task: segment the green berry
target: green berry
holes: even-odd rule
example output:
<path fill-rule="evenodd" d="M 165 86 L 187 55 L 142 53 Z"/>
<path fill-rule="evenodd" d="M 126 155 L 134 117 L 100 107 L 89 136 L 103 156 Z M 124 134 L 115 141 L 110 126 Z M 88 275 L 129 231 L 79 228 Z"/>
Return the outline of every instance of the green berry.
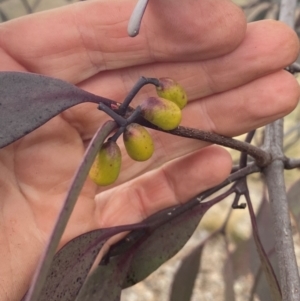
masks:
<path fill-rule="evenodd" d="M 103 144 L 100 150 L 97 155 L 89 173 L 90 178 L 98 185 L 103 186 L 109 185 L 115 182 L 120 172 L 122 158 L 120 149 L 116 142 L 109 140 Z"/>
<path fill-rule="evenodd" d="M 133 160 L 140 161 L 145 161 L 149 159 L 152 155 L 154 151 L 154 146 L 152 138 L 148 131 L 144 127 L 140 125 L 135 123 L 131 123 L 131 124 L 127 126 L 123 134 L 123 139 L 126 150 L 128 154 Z"/>
<path fill-rule="evenodd" d="M 179 106 L 180 109 L 182 109 L 186 106 L 187 102 L 187 95 L 183 87 L 172 79 L 167 77 L 165 78 L 161 78 L 159 79 L 160 85 L 156 88 L 157 94 L 158 96 L 169 100 L 175 103 Z"/>
<path fill-rule="evenodd" d="M 182 116 L 180 108 L 174 103 L 166 99 L 158 97 L 148 97 L 141 105 L 141 113 L 144 118 L 153 124 L 159 127 L 164 130 L 171 130 L 177 128 L 181 121 Z"/>

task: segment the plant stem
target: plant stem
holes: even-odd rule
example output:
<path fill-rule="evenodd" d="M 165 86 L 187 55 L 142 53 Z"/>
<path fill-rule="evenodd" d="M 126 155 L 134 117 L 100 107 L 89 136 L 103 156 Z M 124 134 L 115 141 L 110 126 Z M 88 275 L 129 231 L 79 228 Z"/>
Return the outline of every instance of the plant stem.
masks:
<path fill-rule="evenodd" d="M 300 159 L 287 158 L 284 162 L 284 167 L 285 169 L 289 169 L 300 168 Z"/>
<path fill-rule="evenodd" d="M 248 175 L 261 171 L 260 167 L 259 167 L 254 163 L 252 163 L 247 166 L 238 170 L 231 174 L 228 178 L 218 185 L 203 192 L 199 194 L 190 200 L 185 204 L 189 203 L 191 208 L 198 205 L 196 204 L 200 202 L 201 202 L 208 197 L 217 192 L 221 189 L 234 182 L 246 177 Z M 233 185 L 231 188 L 231 193 L 235 192 L 235 189 Z"/>
<path fill-rule="evenodd" d="M 261 167 L 265 166 L 270 163 L 271 157 L 269 153 L 263 150 L 248 143 L 213 133 L 199 130 L 191 128 L 183 127 L 179 126 L 177 129 L 170 131 L 170 133 L 183 137 L 191 138 L 200 140 L 224 146 L 244 152 L 253 157 L 256 161 L 257 165 Z"/>
<path fill-rule="evenodd" d="M 199 140 L 231 148 L 239 151 L 244 152 L 255 159 L 256 163 L 259 167 L 263 167 L 268 165 L 271 161 L 271 157 L 269 153 L 264 150 L 249 143 L 241 141 L 214 133 L 193 128 L 178 126 L 176 129 L 168 131 L 162 129 L 152 124 L 148 121 L 141 117 L 134 121 L 141 125 L 152 129 L 181 137 Z M 128 107 L 124 117 L 127 118 L 131 115 L 134 110 L 132 107 Z M 120 107 L 116 107 L 115 112 L 120 115 Z"/>
<path fill-rule="evenodd" d="M 111 137 L 109 139 L 116 142 L 120 135 L 124 133 L 126 126 L 134 122 L 141 114 L 141 108 L 139 105 L 127 119 L 123 119 L 125 120 L 125 123 L 120 126 L 120 127 L 115 134 Z M 121 117 L 118 115 L 117 115 L 117 116 Z"/>
<path fill-rule="evenodd" d="M 231 148 L 246 153 L 255 159 L 256 163 L 259 167 L 264 167 L 268 165 L 271 161 L 271 155 L 264 150 L 249 143 L 241 141 L 214 133 L 193 128 L 186 127 L 182 126 L 178 126 L 176 129 L 168 131 L 162 129 L 152 124 L 148 121 L 141 117 L 135 122 L 143 126 L 159 131 L 178 136 L 207 142 Z M 132 107 L 128 107 L 125 117 L 131 114 L 134 109 Z"/>
<path fill-rule="evenodd" d="M 283 141 L 284 137 L 283 130 L 283 119 L 280 119 L 271 124 L 266 127 L 266 145 L 272 156 L 273 160 L 271 164 L 264 170 L 269 193 L 270 203 L 273 215 L 275 242 L 275 246 L 280 274 L 280 281 L 283 301 L 300 301 L 300 280 L 296 258 L 294 250 L 294 246 L 286 192 L 284 178 L 284 163 L 282 158 L 284 158 L 283 149 Z M 281 0 L 279 20 L 294 28 L 294 15 L 297 4 L 297 0 Z"/>
<path fill-rule="evenodd" d="M 110 132 L 116 128 L 117 124 L 112 121 L 108 121 L 98 130 L 85 153 L 84 158 L 76 173 L 61 210 L 51 235 L 48 240 L 48 244 L 41 258 L 35 273 L 30 287 L 25 299 L 25 301 L 38 301 L 42 289 L 45 281 L 54 256 L 63 233 L 84 183 L 87 175 L 99 149 Z"/>
<path fill-rule="evenodd" d="M 126 119 L 119 115 L 114 111 L 104 104 L 105 103 L 100 102 L 98 109 L 103 111 L 104 112 L 109 116 L 114 119 L 115 122 L 121 127 L 126 125 Z"/>
<path fill-rule="evenodd" d="M 148 84 L 151 84 L 157 87 L 159 86 L 159 79 L 155 78 L 151 78 L 141 77 L 137 82 L 135 85 L 128 94 L 121 105 L 120 106 L 118 110 L 120 115 L 125 115 L 127 109 L 129 105 L 138 92 L 140 91 L 142 87 Z"/>
<path fill-rule="evenodd" d="M 295 62 L 286 68 L 284 69 L 293 74 L 295 73 L 299 73 L 300 71 L 300 64 L 296 62 Z"/>
<path fill-rule="evenodd" d="M 252 163 L 245 167 L 232 174 L 224 181 L 220 184 L 197 195 L 185 203 L 181 205 L 176 205 L 162 210 L 150 216 L 142 222 L 144 224 L 153 229 L 158 227 L 173 219 L 179 215 L 198 206 L 201 201 L 201 204 L 204 200 L 226 186 L 253 173 L 258 172 L 261 170 L 256 164 Z M 145 230 L 140 231 L 140 230 L 134 231 L 129 233 L 125 238 L 114 245 L 110 247 L 109 253 L 103 258 L 105 263 L 110 257 L 118 255 L 122 253 L 127 250 L 127 246 L 130 247 L 138 240 L 142 238 L 145 234 Z M 227 191 L 207 202 L 206 205 L 211 206 L 213 201 L 214 205 L 219 202 L 231 194 L 235 192 L 235 187 L 233 186 L 227 190 Z"/>
<path fill-rule="evenodd" d="M 242 169 L 244 167 L 247 166 L 248 153 L 244 152 L 241 152 L 239 164 Z M 256 131 L 254 130 L 250 132 L 249 132 L 246 137 L 245 142 L 250 144 L 254 136 Z"/>
<path fill-rule="evenodd" d="M 300 281 L 297 263 L 295 255 L 294 248 L 291 225 L 290 220 L 283 172 L 284 170 L 284 164 L 282 160 L 283 154 L 283 120 L 281 119 L 271 124 L 266 127 L 266 136 L 268 144 L 267 146 L 273 158 L 272 163 L 264 169 L 264 173 L 268 189 L 273 219 L 274 227 L 275 246 L 280 274 L 280 281 L 283 301 L 300 301 Z"/>
<path fill-rule="evenodd" d="M 281 0 L 280 5 L 280 7 L 279 20 L 287 24 L 289 27 L 294 28 L 295 18 L 295 13 L 297 5 L 297 0 Z"/>

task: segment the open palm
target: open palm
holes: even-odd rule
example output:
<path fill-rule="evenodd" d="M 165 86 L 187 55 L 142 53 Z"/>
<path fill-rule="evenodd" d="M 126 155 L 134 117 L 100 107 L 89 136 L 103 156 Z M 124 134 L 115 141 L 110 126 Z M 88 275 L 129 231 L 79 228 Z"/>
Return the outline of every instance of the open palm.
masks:
<path fill-rule="evenodd" d="M 180 82 L 188 92 L 189 104 L 185 109 L 182 124 L 231 136 L 243 133 L 283 116 L 292 110 L 298 101 L 299 89 L 293 77 L 282 69 L 293 61 L 298 53 L 298 40 L 294 33 L 283 24 L 272 21 L 264 21 L 246 25 L 243 13 L 229 1 L 189 1 L 159 0 L 151 2 L 146 13 L 140 35 L 133 39 L 128 37 L 126 31 L 127 21 L 135 4 L 133 0 L 104 0 L 82 2 L 59 9 L 22 18 L 2 24 L 0 28 L 0 70 L 28 71 L 56 77 L 73 83 L 90 92 L 119 101 L 123 99 L 140 76 L 157 77 L 169 76 Z M 0 273 L 0 300 L 19 300 L 27 289 L 36 264 L 48 238 L 76 170 L 82 159 L 86 146 L 96 130 L 108 118 L 93 104 L 83 104 L 67 110 L 27 136 L 0 150 L 0 257 L 2 262 Z M 152 159 L 143 163 L 134 163 L 123 150 L 122 171 L 117 183 L 106 189 L 99 189 L 91 180 L 87 179 L 60 245 L 80 234 L 99 227 L 136 222 L 165 207 L 186 201 L 194 195 L 222 181 L 230 172 L 231 160 L 226 151 L 216 146 L 205 147 L 205 143 L 153 132 L 156 150 Z M 155 91 L 152 87 L 143 89 L 136 100 L 135 104 Z"/>

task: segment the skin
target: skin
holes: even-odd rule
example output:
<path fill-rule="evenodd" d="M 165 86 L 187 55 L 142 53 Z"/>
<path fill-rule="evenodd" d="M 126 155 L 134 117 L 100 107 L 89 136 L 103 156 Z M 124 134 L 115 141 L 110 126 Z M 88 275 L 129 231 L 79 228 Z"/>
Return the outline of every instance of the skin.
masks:
<path fill-rule="evenodd" d="M 84 2 L 14 20 L 0 25 L 0 70 L 30 71 L 61 78 L 91 92 L 120 101 L 141 75 L 152 77 L 174 77 L 187 91 L 189 102 L 183 113 L 182 124 L 231 136 L 240 134 L 270 122 L 291 112 L 298 102 L 299 88 L 293 77 L 282 69 L 296 59 L 299 47 L 296 35 L 286 25 L 273 21 L 263 21 L 247 25 L 242 11 L 227 0 L 212 1 L 206 0 L 198 1 L 160 0 L 150 1 L 139 36 L 133 39 L 127 36 L 127 22 L 136 2 L 132 0 L 103 0 Z M 1 260 L 0 279 L 0 301 L 19 300 L 27 289 L 39 256 L 43 250 L 75 171 L 81 160 L 86 146 L 95 131 L 107 118 L 90 103 L 70 109 L 19 141 L 0 150 L 0 256 Z M 219 183 L 227 177 L 231 168 L 231 158 L 225 150 L 215 146 L 205 147 L 204 143 L 152 132 L 156 149 L 154 156 L 148 162 L 136 163 L 126 156 L 120 139 L 123 158 L 121 175 L 113 187 L 99 189 L 91 180 L 87 180 L 61 242 L 60 246 L 81 233 L 100 227 L 137 222 L 165 207 L 184 202 L 194 195 Z M 144 89 L 135 100 L 135 104 L 156 91 L 152 86 Z"/>

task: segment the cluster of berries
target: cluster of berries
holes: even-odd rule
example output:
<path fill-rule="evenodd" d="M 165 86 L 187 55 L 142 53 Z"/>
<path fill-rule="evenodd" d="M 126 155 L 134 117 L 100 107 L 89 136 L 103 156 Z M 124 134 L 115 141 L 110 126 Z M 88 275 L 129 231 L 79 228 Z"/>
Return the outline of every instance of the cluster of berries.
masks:
<path fill-rule="evenodd" d="M 159 84 L 156 88 L 158 97 L 150 97 L 143 101 L 139 107 L 139 113 L 145 119 L 163 130 L 171 130 L 177 128 L 181 121 L 182 116 L 181 111 L 187 103 L 187 95 L 183 88 L 176 82 L 169 78 L 159 78 Z M 121 164 L 122 160 L 121 151 L 116 141 L 115 135 L 104 143 L 98 153 L 89 173 L 90 178 L 97 184 L 101 186 L 109 185 L 116 181 L 120 172 Z M 128 154 L 133 160 L 140 161 L 145 161 L 149 159 L 154 152 L 154 144 L 151 136 L 146 128 L 136 123 L 132 122 L 125 127 L 122 131 L 124 144 Z"/>

